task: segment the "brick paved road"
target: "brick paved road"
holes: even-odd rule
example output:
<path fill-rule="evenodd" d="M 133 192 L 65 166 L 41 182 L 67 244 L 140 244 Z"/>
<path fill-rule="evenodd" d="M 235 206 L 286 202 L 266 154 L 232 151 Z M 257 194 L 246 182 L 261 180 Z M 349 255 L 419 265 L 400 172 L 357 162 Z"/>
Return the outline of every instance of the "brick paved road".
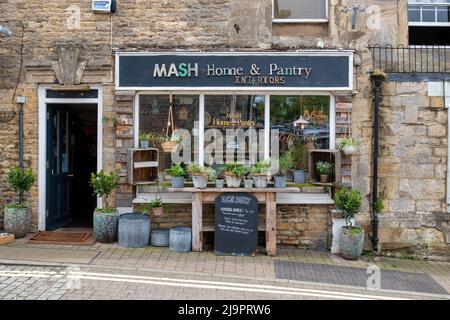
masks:
<path fill-rule="evenodd" d="M 12 265 L 1 264 L 0 269 L 0 299 L 26 299 L 49 300 L 82 299 L 173 299 L 188 300 L 192 299 L 207 300 L 246 299 L 283 299 L 421 299 L 440 298 L 437 296 L 421 295 L 399 292 L 375 291 L 331 285 L 317 285 L 277 280 L 257 281 L 250 279 L 204 275 L 188 275 L 176 272 L 168 273 L 100 268 L 102 267 L 52 266 Z"/>

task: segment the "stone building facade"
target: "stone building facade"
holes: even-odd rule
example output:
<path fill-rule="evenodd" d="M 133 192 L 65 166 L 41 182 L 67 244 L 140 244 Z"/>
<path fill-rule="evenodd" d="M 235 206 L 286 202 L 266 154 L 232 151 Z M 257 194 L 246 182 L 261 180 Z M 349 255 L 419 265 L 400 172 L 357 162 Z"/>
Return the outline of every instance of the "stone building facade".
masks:
<path fill-rule="evenodd" d="M 0 5 L 0 23 L 12 31 L 12 37 L 0 37 L 0 109 L 18 111 L 14 96 L 21 95 L 28 99 L 24 107 L 25 163 L 39 173 L 39 112 L 39 88 L 61 84 L 55 65 L 64 65 L 65 51 L 79 53 L 70 61 L 83 72 L 79 83 L 70 84 L 98 86 L 102 92 L 102 167 L 108 170 L 120 168 L 122 182 L 115 195 L 116 207 L 130 208 L 136 195 L 136 188 L 126 183 L 126 150 L 135 145 L 135 106 L 136 92 L 115 90 L 116 52 L 175 52 L 197 50 L 204 52 L 294 52 L 298 50 L 354 50 L 353 61 L 361 60 L 354 65 L 353 90 L 332 92 L 335 99 L 335 127 L 336 139 L 347 136 L 350 126 L 352 136 L 363 140 L 363 147 L 359 155 L 343 159 L 341 171 L 343 184 L 360 190 L 364 197 L 363 211 L 357 220 L 371 233 L 370 197 L 372 176 L 373 100 L 369 71 L 373 69 L 373 57 L 369 47 L 378 44 L 408 44 L 407 0 L 332 0 L 328 1 L 328 21 L 323 23 L 273 23 L 272 18 L 273 2 L 269 0 L 240 1 L 236 0 L 117 0 L 117 11 L 113 15 L 92 13 L 91 0 L 40 2 L 3 1 Z M 381 109 L 379 188 L 385 207 L 380 215 L 379 248 L 384 253 L 415 254 L 425 257 L 447 258 L 449 252 L 450 234 L 446 195 L 448 140 L 447 112 L 443 95 L 430 96 L 429 81 L 389 81 L 383 84 L 383 103 Z M 280 244 L 323 250 L 329 242 L 329 202 L 318 205 L 279 205 L 278 210 L 278 240 Z M 18 163 L 18 120 L 16 116 L 12 121 L 0 124 L 0 209 L 14 197 L 7 183 L 7 172 Z M 39 196 L 42 191 L 36 183 L 31 192 L 32 220 L 30 231 L 45 228 L 39 221 L 41 206 Z M 184 206 L 175 206 L 168 217 L 177 218 L 171 221 L 153 221 L 162 227 L 189 222 L 189 210 Z M 369 237 L 365 247 L 371 247 Z"/>

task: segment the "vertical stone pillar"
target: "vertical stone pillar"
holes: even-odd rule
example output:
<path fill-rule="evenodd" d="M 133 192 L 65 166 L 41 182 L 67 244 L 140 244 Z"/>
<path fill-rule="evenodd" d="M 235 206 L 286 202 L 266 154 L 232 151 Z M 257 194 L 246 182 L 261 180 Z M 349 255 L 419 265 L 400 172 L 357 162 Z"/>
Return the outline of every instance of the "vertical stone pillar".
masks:
<path fill-rule="evenodd" d="M 133 186 L 128 184 L 126 179 L 127 173 L 127 149 L 132 148 L 134 143 L 133 138 L 133 131 L 134 119 L 133 115 L 134 111 L 134 106 L 135 92 L 115 92 L 115 107 L 117 116 L 115 129 L 116 139 L 116 168 L 120 169 L 120 185 L 116 193 L 116 207 L 121 208 L 128 208 L 132 207 L 133 191 Z"/>

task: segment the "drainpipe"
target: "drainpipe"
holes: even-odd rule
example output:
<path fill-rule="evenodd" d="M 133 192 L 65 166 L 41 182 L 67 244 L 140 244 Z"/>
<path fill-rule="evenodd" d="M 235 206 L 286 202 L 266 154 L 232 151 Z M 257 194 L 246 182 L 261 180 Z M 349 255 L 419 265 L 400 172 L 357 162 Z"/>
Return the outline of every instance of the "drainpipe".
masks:
<path fill-rule="evenodd" d="M 374 124 L 373 133 L 374 137 L 373 144 L 373 167 L 372 190 L 372 204 L 371 208 L 372 228 L 372 236 L 371 238 L 373 249 L 378 252 L 378 228 L 379 222 L 377 210 L 378 196 L 378 168 L 379 146 L 379 116 L 381 101 L 382 100 L 381 95 L 382 92 L 381 87 L 382 81 L 385 79 L 381 77 L 376 77 L 372 75 L 371 77 L 372 81 L 374 97 Z"/>
<path fill-rule="evenodd" d="M 449 212 L 450 214 L 450 140 L 450 87 L 450 82 L 443 81 L 443 94 L 445 106 L 447 109 L 448 126 L 447 127 L 447 143 L 448 147 L 447 160 L 447 181 L 446 185 L 447 189 L 447 195 L 446 199 L 447 207 L 447 212 Z"/>

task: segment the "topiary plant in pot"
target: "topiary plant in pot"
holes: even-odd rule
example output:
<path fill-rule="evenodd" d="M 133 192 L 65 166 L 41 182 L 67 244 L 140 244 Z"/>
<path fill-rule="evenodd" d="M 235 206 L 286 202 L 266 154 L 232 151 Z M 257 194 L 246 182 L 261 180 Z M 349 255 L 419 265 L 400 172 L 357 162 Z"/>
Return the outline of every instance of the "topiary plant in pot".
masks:
<path fill-rule="evenodd" d="M 180 164 L 172 164 L 172 166 L 171 167 L 167 169 L 167 172 L 171 177 L 172 188 L 183 188 L 184 186 L 184 178 L 186 173 L 182 165 Z"/>
<path fill-rule="evenodd" d="M 117 237 L 118 219 L 118 213 L 115 207 L 110 207 L 109 199 L 112 193 L 119 183 L 118 171 L 113 171 L 107 174 L 101 169 L 98 173 L 91 173 L 90 185 L 93 189 L 95 194 L 99 197 L 104 198 L 105 206 L 104 208 L 96 208 L 94 212 L 93 225 L 94 233 L 97 241 L 104 243 L 110 243 L 115 241 Z"/>
<path fill-rule="evenodd" d="M 340 239 L 339 251 L 342 257 L 349 260 L 357 260 L 361 255 L 364 243 L 364 229 L 360 227 L 352 226 L 352 219 L 360 212 L 362 201 L 360 192 L 354 189 L 350 190 L 346 188 L 342 188 L 336 193 L 334 198 L 337 209 L 341 211 L 346 223 L 346 227 L 343 227 Z"/>
<path fill-rule="evenodd" d="M 8 233 L 14 234 L 16 238 L 22 238 L 26 236 L 28 229 L 29 222 L 31 217 L 28 204 L 25 201 L 25 194 L 28 193 L 32 186 L 36 182 L 36 177 L 33 173 L 31 168 L 27 170 L 18 167 L 11 170 L 8 176 L 8 182 L 16 192 L 18 195 L 18 202 L 6 205 L 4 219 L 4 231 Z"/>

